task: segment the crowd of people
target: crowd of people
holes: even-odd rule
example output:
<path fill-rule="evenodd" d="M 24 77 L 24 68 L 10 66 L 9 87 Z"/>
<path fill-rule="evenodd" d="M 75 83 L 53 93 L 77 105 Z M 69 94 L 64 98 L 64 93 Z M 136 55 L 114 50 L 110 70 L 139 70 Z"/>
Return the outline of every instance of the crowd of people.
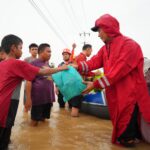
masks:
<path fill-rule="evenodd" d="M 55 100 L 55 91 L 58 96 L 58 101 L 60 108 L 65 108 L 65 103 L 63 99 L 63 92 L 62 94 L 57 86 L 54 91 L 54 83 L 51 77 L 52 74 L 60 71 L 67 70 L 69 65 L 74 66 L 80 74 L 85 82 L 84 82 L 87 86 L 85 90 L 81 94 L 69 99 L 68 104 L 71 109 L 71 117 L 79 117 L 79 112 L 83 98 L 83 95 L 88 93 L 95 88 L 98 89 L 105 89 L 108 107 L 113 127 L 112 139 L 112 143 L 119 144 L 128 147 L 133 147 L 140 140 L 144 138 L 141 131 L 140 120 L 144 121 L 149 129 L 150 121 L 150 99 L 148 91 L 149 83 L 147 85 L 145 79 L 149 82 L 149 72 L 146 72 L 144 79 L 143 68 L 144 59 L 141 48 L 139 44 L 133 40 L 121 34 L 118 20 L 114 17 L 108 14 L 103 15 L 95 21 L 95 25 L 92 29 L 92 31 L 97 32 L 99 37 L 104 43 L 104 45 L 91 59 L 87 61 L 87 57 L 91 56 L 92 50 L 92 45 L 86 43 L 83 47 L 81 53 L 72 59 L 72 54 L 70 49 L 63 49 L 62 54 L 63 60 L 57 68 L 53 68 L 48 64 L 51 57 L 51 46 L 47 43 L 43 43 L 38 46 L 35 42 L 29 45 L 29 51 L 31 56 L 24 59 L 24 61 L 19 60 L 22 54 L 22 49 L 23 43 L 22 39 L 15 35 L 7 35 L 1 40 L 0 57 L 0 125 L 0 149 L 2 150 L 7 149 L 10 139 L 12 127 L 14 124 L 19 102 L 21 82 L 25 79 L 24 102 L 24 111 L 26 112 L 31 109 L 31 126 L 37 126 L 39 121 L 44 121 L 50 118 L 51 109 Z M 91 72 L 94 70 L 98 69 L 103 67 L 104 73 L 102 77 L 92 82 L 90 81 L 85 81 L 89 77 L 100 75 L 102 72 Z M 73 51 L 76 47 L 76 43 L 72 45 Z"/>

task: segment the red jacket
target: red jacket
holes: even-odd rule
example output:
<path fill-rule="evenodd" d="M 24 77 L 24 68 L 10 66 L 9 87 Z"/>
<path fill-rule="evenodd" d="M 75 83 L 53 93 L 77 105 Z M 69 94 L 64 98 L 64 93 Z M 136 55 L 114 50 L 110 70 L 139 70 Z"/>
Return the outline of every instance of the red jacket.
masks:
<path fill-rule="evenodd" d="M 109 110 L 113 126 L 112 142 L 115 143 L 117 139 L 125 130 L 130 120 L 135 104 L 137 103 L 139 107 L 140 114 L 144 117 L 145 121 L 150 122 L 150 98 L 148 94 L 148 90 L 145 81 L 143 73 L 143 55 L 140 46 L 134 41 L 122 35 L 118 31 L 116 35 L 113 29 L 119 27 L 114 22 L 110 22 L 113 24 L 113 28 L 109 22 L 109 18 L 105 19 L 105 16 L 101 21 L 105 24 L 106 22 L 108 28 L 104 31 L 109 34 L 110 32 L 113 36 L 113 40 L 109 43 L 103 46 L 96 55 L 92 57 L 89 61 L 83 63 L 83 62 L 79 63 L 79 71 L 82 72 L 82 71 L 86 72 L 97 69 L 103 67 L 104 69 L 104 76 L 94 82 L 94 88 L 106 89 L 106 96 Z"/>
<path fill-rule="evenodd" d="M 84 53 L 83 55 L 82 51 L 80 54 L 75 57 L 75 62 L 78 63 L 83 62 L 81 61 L 86 61 L 87 59 L 85 55 Z M 85 72 L 81 73 L 83 76 L 95 76 L 95 73 L 91 72 Z"/>

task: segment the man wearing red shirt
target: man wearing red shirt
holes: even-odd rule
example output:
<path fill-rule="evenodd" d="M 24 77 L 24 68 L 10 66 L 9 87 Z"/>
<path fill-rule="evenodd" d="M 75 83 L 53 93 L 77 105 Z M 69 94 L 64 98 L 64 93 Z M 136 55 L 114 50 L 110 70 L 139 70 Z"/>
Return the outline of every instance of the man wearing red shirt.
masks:
<path fill-rule="evenodd" d="M 82 49 L 82 51 L 79 55 L 75 57 L 75 61 L 78 63 L 81 61 L 86 61 L 87 60 L 87 56 L 88 57 L 91 55 L 92 51 L 92 46 L 89 44 L 85 44 Z"/>
<path fill-rule="evenodd" d="M 3 50 L 7 55 L 6 60 L 2 61 L 0 64 L 0 114 L 0 149 L 7 149 L 10 139 L 11 129 L 15 119 L 15 116 L 9 116 L 9 114 L 14 114 L 12 113 L 17 113 L 12 110 L 15 106 L 15 111 L 17 111 L 16 107 L 19 107 L 16 105 L 12 107 L 11 104 L 11 97 L 16 88 L 21 82 L 24 79 L 31 81 L 39 74 L 40 75 L 46 75 L 54 73 L 62 70 L 66 70 L 68 66 L 64 66 L 57 68 L 47 68 L 41 69 L 37 67 L 35 67 L 31 65 L 26 62 L 18 60 L 21 57 L 22 53 L 22 44 L 23 44 L 22 40 L 18 37 L 14 35 L 7 35 L 2 39 L 1 46 Z M 32 106 L 28 105 L 27 108 Z"/>
<path fill-rule="evenodd" d="M 77 64 L 81 62 L 87 61 L 87 57 L 90 57 L 92 52 L 92 45 L 88 44 L 85 44 L 82 49 L 82 52 L 78 55 L 75 57 L 75 61 Z M 100 75 L 93 72 L 82 72 L 81 74 L 84 80 L 85 79 L 87 78 L 85 77 L 92 77 L 96 75 Z"/>

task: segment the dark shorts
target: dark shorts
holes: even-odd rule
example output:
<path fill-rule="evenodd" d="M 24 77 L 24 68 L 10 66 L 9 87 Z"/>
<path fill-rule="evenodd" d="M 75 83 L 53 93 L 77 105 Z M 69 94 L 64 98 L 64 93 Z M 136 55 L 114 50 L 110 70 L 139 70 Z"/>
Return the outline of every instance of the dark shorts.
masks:
<path fill-rule="evenodd" d="M 50 118 L 51 108 L 53 104 L 51 103 L 46 104 L 36 105 L 32 106 L 31 113 L 31 119 L 37 121 L 41 121 L 45 119 L 49 119 Z"/>
<path fill-rule="evenodd" d="M 11 99 L 10 103 L 9 110 L 6 122 L 6 126 L 5 128 L 1 127 L 0 128 L 0 150 L 4 150 L 8 148 L 8 145 L 10 141 L 11 131 L 12 127 L 14 124 L 14 123 L 16 116 L 17 110 L 18 108 L 19 100 L 15 99 Z"/>
<path fill-rule="evenodd" d="M 11 99 L 11 101 L 8 114 L 6 124 L 6 128 L 9 128 L 13 126 L 14 124 L 14 123 L 16 116 L 17 111 L 19 102 L 19 100 L 13 99 Z"/>
<path fill-rule="evenodd" d="M 70 107 L 74 107 L 79 109 L 81 107 L 81 103 L 83 99 L 83 96 L 81 95 L 79 95 L 74 97 L 68 101 Z"/>
<path fill-rule="evenodd" d="M 9 127 L 11 128 L 6 128 L 0 127 L 0 150 L 7 150 L 9 142 L 10 142 L 11 130 L 13 128 Z"/>

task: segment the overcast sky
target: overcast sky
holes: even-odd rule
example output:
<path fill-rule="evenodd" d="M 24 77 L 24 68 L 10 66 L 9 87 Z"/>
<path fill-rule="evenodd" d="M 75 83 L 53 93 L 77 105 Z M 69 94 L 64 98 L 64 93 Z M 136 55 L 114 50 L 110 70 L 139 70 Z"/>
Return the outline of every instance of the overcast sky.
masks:
<path fill-rule="evenodd" d="M 80 53 L 82 45 L 84 40 L 93 45 L 93 56 L 98 51 L 103 44 L 99 38 L 97 33 L 93 33 L 89 30 L 94 24 L 96 19 L 103 14 L 108 13 L 116 17 L 120 23 L 121 32 L 125 35 L 130 37 L 136 41 L 141 45 L 144 55 L 145 56 L 150 58 L 150 0 L 0 0 L 0 41 L 6 34 L 15 34 L 22 38 L 24 42 L 23 50 L 23 54 L 22 58 L 29 56 L 28 49 L 28 45 L 33 42 L 39 44 L 45 42 L 51 44 L 52 54 L 51 61 L 57 64 L 62 61 L 62 49 L 67 47 L 71 48 L 72 43 L 74 42 L 78 45 L 75 52 L 76 54 Z M 83 34 L 79 37 L 79 33 L 83 33 L 83 32 L 90 33 L 90 37 L 88 34 L 85 40 Z"/>

